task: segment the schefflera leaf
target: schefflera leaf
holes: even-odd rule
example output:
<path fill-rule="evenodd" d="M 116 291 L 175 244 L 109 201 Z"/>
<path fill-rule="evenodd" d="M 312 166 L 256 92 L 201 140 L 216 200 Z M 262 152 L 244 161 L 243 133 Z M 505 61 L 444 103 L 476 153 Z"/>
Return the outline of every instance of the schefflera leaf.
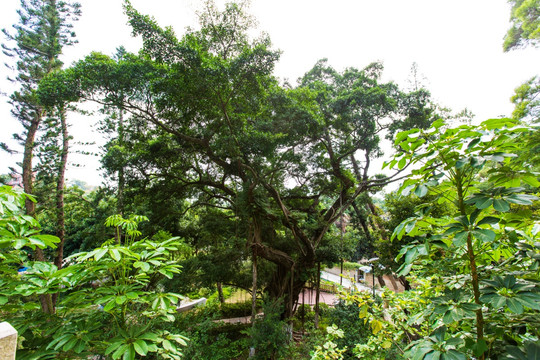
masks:
<path fill-rule="evenodd" d="M 492 280 L 488 280 L 484 282 L 485 286 L 481 289 L 483 294 L 480 299 L 482 302 L 491 304 L 496 310 L 504 307 L 508 308 L 511 312 L 518 314 L 522 314 L 525 307 L 536 310 L 540 310 L 540 289 L 534 284 L 521 281 L 519 283 L 513 275 L 508 275 L 504 277 L 497 276 Z"/>

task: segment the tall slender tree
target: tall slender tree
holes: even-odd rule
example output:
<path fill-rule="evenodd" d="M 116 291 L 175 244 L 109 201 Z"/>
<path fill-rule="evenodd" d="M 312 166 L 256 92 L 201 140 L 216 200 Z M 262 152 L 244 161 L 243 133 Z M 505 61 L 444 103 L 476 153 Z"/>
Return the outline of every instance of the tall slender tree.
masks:
<path fill-rule="evenodd" d="M 12 114 L 24 127 L 23 133 L 13 135 L 24 147 L 22 165 L 23 190 L 30 195 L 34 192 L 33 174 L 34 174 L 33 158 L 36 147 L 36 137 L 48 112 L 40 103 L 36 95 L 36 89 L 41 79 L 46 75 L 58 70 L 62 67 L 62 63 L 59 59 L 63 47 L 75 44 L 72 23 L 80 14 L 80 4 L 65 1 L 49 0 L 21 0 L 21 7 L 18 11 L 20 23 L 13 25 L 13 31 L 3 30 L 8 42 L 2 45 L 3 52 L 14 60 L 15 65 L 11 68 L 17 75 L 11 80 L 17 85 L 17 89 L 10 97 L 10 102 L 13 107 Z M 42 310 L 49 313 L 54 311 L 52 299 L 42 298 Z M 25 205 L 27 214 L 33 216 L 36 210 L 35 203 L 27 199 Z M 44 260 L 44 254 L 38 249 L 35 256 L 39 260 Z M 58 205 L 63 203 L 63 190 L 59 194 Z M 67 147 L 62 150 L 62 160 L 67 154 Z M 63 173 L 58 178 L 63 180 Z M 62 134 L 67 134 L 67 128 Z M 63 183 L 58 185 L 63 189 Z"/>

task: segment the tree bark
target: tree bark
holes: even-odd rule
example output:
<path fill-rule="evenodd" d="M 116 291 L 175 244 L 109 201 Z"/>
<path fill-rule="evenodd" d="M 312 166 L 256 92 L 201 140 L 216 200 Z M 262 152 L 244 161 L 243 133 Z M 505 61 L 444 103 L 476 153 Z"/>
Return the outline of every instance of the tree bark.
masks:
<path fill-rule="evenodd" d="M 389 278 L 391 283 L 392 283 L 392 287 L 395 288 L 392 290 L 396 291 L 398 290 L 398 286 L 396 281 L 393 275 L 394 274 L 389 274 Z"/>
<path fill-rule="evenodd" d="M 218 297 L 221 304 L 224 304 L 225 302 L 225 300 L 223 290 L 221 281 L 216 283 L 218 293 Z"/>
<path fill-rule="evenodd" d="M 382 288 L 386 286 L 385 280 L 384 279 L 382 275 L 376 275 L 378 281 L 381 287 Z"/>
<path fill-rule="evenodd" d="M 251 324 L 253 331 L 255 328 L 255 323 L 257 308 L 256 310 L 257 290 L 257 255 L 253 251 L 252 258 L 252 299 L 251 320 Z M 249 355 L 250 358 L 254 356 L 256 351 L 255 347 L 251 347 Z"/>
<path fill-rule="evenodd" d="M 57 215 L 56 224 L 56 234 L 60 241 L 57 248 L 56 256 L 54 262 L 58 269 L 62 268 L 64 255 L 65 233 L 65 222 L 64 199 L 65 178 L 65 174 L 69 149 L 69 139 L 68 128 L 66 118 L 66 114 L 64 109 L 60 109 L 59 114 L 62 136 L 62 147 L 60 163 L 58 168 L 56 192 L 56 210 Z M 56 307 L 58 293 L 52 294 L 52 301 L 53 307 Z"/>
<path fill-rule="evenodd" d="M 60 162 L 57 177 L 56 197 L 57 219 L 56 234 L 60 240 L 57 250 L 57 254 L 54 262 L 58 269 L 62 269 L 64 242 L 65 244 L 65 222 L 64 199 L 65 176 L 69 147 L 69 137 L 65 111 L 63 109 L 59 112 L 62 134 L 62 142 L 63 142 Z"/>
<path fill-rule="evenodd" d="M 23 189 L 26 194 L 33 194 L 33 168 L 32 163 L 34 147 L 35 147 L 35 138 L 41 119 L 41 114 L 36 112 L 35 116 L 27 130 L 22 165 L 22 175 Z M 25 204 L 26 214 L 30 216 L 35 216 L 35 203 L 27 198 Z"/>
<path fill-rule="evenodd" d="M 125 185 L 124 172 L 124 159 L 122 159 L 122 163 L 118 171 L 118 180 L 117 203 L 117 213 L 123 216 L 124 210 L 124 189 Z M 120 109 L 119 113 L 118 134 L 118 143 L 122 148 L 124 144 L 124 123 L 123 119 L 124 113 L 123 109 Z"/>
<path fill-rule="evenodd" d="M 314 324 L 315 328 L 318 328 L 319 324 L 319 307 L 320 287 L 320 262 L 317 262 L 317 274 L 316 287 L 315 308 L 315 313 Z"/>
<path fill-rule="evenodd" d="M 42 115 L 37 109 L 30 124 L 27 128 L 22 165 L 22 173 L 23 189 L 26 194 L 33 194 L 33 167 L 32 163 L 35 144 L 35 137 L 42 119 Z M 40 294 L 39 298 L 41 306 L 41 310 L 45 313 L 50 314 L 54 314 L 54 309 L 51 294 Z M 27 215 L 35 217 L 35 203 L 27 198 L 25 201 L 25 210 Z M 40 261 L 45 261 L 43 250 L 37 247 L 35 251 L 35 260 Z"/>
<path fill-rule="evenodd" d="M 407 280 L 405 276 L 400 276 L 398 279 L 403 286 L 405 291 L 411 290 L 411 286 L 409 281 Z"/>

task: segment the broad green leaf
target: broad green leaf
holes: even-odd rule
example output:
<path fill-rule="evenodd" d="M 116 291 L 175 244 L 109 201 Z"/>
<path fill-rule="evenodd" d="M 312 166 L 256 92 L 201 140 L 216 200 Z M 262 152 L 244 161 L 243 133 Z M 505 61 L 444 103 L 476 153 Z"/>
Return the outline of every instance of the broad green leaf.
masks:
<path fill-rule="evenodd" d="M 493 204 L 493 199 L 489 197 L 480 197 L 477 199 L 475 204 L 478 209 L 483 209 L 487 208 Z"/>
<path fill-rule="evenodd" d="M 413 264 L 403 264 L 398 270 L 398 274 L 399 276 L 403 276 L 407 275 L 411 271 Z"/>
<path fill-rule="evenodd" d="M 466 243 L 469 233 L 468 231 L 462 231 L 455 234 L 453 242 L 454 246 L 459 247 L 463 246 Z"/>
<path fill-rule="evenodd" d="M 124 354 L 126 351 L 128 346 L 125 344 L 121 344 L 120 346 L 116 348 L 116 349 L 112 355 L 112 357 L 113 359 L 117 359 L 124 355 Z"/>
<path fill-rule="evenodd" d="M 43 241 L 47 246 L 55 246 L 53 245 L 60 242 L 60 239 L 56 236 L 44 234 L 40 234 L 38 235 L 34 235 L 33 237 Z"/>
<path fill-rule="evenodd" d="M 127 294 L 126 292 L 126 297 L 133 300 L 134 299 L 136 299 L 140 296 L 137 293 L 133 292 L 128 292 Z"/>
<path fill-rule="evenodd" d="M 414 229 L 416 226 L 416 221 L 412 221 L 408 223 L 407 224 L 405 228 L 405 233 L 409 233 L 414 230 Z"/>
<path fill-rule="evenodd" d="M 465 354 L 461 353 L 456 350 L 451 349 L 446 352 L 442 354 L 441 360 L 467 360 L 467 358 Z"/>
<path fill-rule="evenodd" d="M 62 348 L 63 351 L 67 351 L 72 349 L 77 342 L 78 340 L 77 338 L 73 336 L 68 342 L 66 342 Z"/>
<path fill-rule="evenodd" d="M 456 163 L 456 168 L 459 169 L 463 168 L 465 165 L 469 163 L 469 159 L 467 158 L 462 158 L 464 159 L 459 159 Z"/>
<path fill-rule="evenodd" d="M 540 359 L 540 341 L 535 342 L 537 343 L 530 342 L 526 344 L 525 348 L 527 355 L 528 360 L 536 360 Z"/>
<path fill-rule="evenodd" d="M 540 310 L 540 295 L 539 293 L 527 292 L 526 293 L 520 292 L 515 298 L 525 306 L 532 309 L 539 310 Z"/>
<path fill-rule="evenodd" d="M 487 224 L 495 224 L 499 222 L 500 220 L 499 218 L 491 216 L 486 216 L 477 223 L 477 226 L 479 226 Z"/>
<path fill-rule="evenodd" d="M 172 345 L 169 341 L 165 339 L 164 341 L 163 339 L 162 345 L 164 349 L 169 351 L 173 351 L 174 349 Z"/>
<path fill-rule="evenodd" d="M 79 354 L 85 350 L 87 350 L 86 349 L 88 345 L 83 341 L 79 339 L 77 343 L 73 349 L 77 354 Z"/>
<path fill-rule="evenodd" d="M 491 242 L 495 240 L 496 234 L 492 230 L 486 229 L 477 229 L 472 231 L 473 236 L 478 239 L 484 242 Z"/>
<path fill-rule="evenodd" d="M 136 352 L 134 348 L 134 344 L 130 344 L 132 345 L 128 345 L 126 351 L 123 355 L 123 360 L 134 360 L 136 355 Z"/>
<path fill-rule="evenodd" d="M 138 337 L 141 339 L 147 340 L 155 342 L 159 341 L 159 338 L 157 334 L 150 332 L 148 332 Z"/>
<path fill-rule="evenodd" d="M 468 144 L 467 149 L 468 147 L 468 151 L 469 150 L 478 144 L 481 140 L 481 139 L 482 138 L 478 137 L 474 139 Z"/>
<path fill-rule="evenodd" d="M 133 343 L 135 351 L 140 355 L 145 357 L 148 352 L 148 347 L 145 341 L 140 339 L 138 339 Z"/>
<path fill-rule="evenodd" d="M 443 319 L 444 324 L 447 325 L 448 325 L 455 321 L 454 320 L 453 314 L 451 310 L 449 310 L 444 314 Z"/>
<path fill-rule="evenodd" d="M 418 251 L 417 247 L 412 247 L 414 248 L 409 249 L 406 254 L 405 257 L 405 263 L 412 263 L 416 259 L 418 255 Z"/>
<path fill-rule="evenodd" d="M 433 351 L 426 354 L 424 358 L 424 360 L 439 360 L 442 354 L 438 351 L 437 350 L 433 350 Z"/>
<path fill-rule="evenodd" d="M 13 246 L 16 250 L 23 248 L 29 242 L 26 239 L 22 238 L 18 238 L 14 241 Z"/>
<path fill-rule="evenodd" d="M 415 185 L 413 184 L 411 184 L 402 189 L 401 194 L 404 196 L 408 196 L 410 193 L 415 187 Z"/>
<path fill-rule="evenodd" d="M 150 264 L 146 262 L 138 261 L 136 262 L 135 262 L 133 266 L 136 268 L 142 268 L 140 269 L 147 273 L 150 269 Z"/>
<path fill-rule="evenodd" d="M 107 249 L 105 249 L 101 248 L 101 249 L 96 250 L 94 254 L 94 259 L 97 261 L 101 259 L 107 252 Z"/>
<path fill-rule="evenodd" d="M 493 202 L 494 209 L 501 212 L 505 212 L 509 210 L 510 208 L 510 206 L 506 200 L 502 199 L 494 199 Z"/>
<path fill-rule="evenodd" d="M 509 309 L 513 312 L 517 314 L 522 314 L 524 310 L 523 305 L 517 299 L 513 298 L 507 298 L 506 301 L 506 303 Z"/>
<path fill-rule="evenodd" d="M 522 181 L 529 185 L 533 187 L 540 187 L 540 183 L 534 175 L 526 175 L 522 177 Z"/>
<path fill-rule="evenodd" d="M 375 319 L 373 320 L 372 320 L 370 324 L 372 331 L 373 334 L 377 334 L 378 332 L 382 330 L 383 326 L 383 324 L 379 321 Z"/>
<path fill-rule="evenodd" d="M 505 200 L 511 203 L 522 205 L 532 205 L 533 201 L 537 200 L 537 197 L 531 195 L 523 194 L 512 194 L 506 197 L 505 196 Z"/>
<path fill-rule="evenodd" d="M 507 357 L 505 358 L 508 359 L 527 360 L 529 360 L 523 352 L 516 346 L 506 346 L 505 351 L 506 349 L 507 354 L 511 355 L 512 356 L 511 358 Z"/>
<path fill-rule="evenodd" d="M 416 196 L 420 197 L 421 198 L 425 196 L 428 192 L 428 188 L 426 185 L 422 184 L 416 188 L 414 192 Z"/>
<path fill-rule="evenodd" d="M 489 349 L 485 340 L 482 339 L 473 345 L 473 352 L 475 356 L 479 357 Z"/>
<path fill-rule="evenodd" d="M 106 306 L 105 306 L 103 310 L 106 312 L 110 312 L 115 306 L 116 302 L 114 301 L 109 301 Z"/>
<path fill-rule="evenodd" d="M 121 260 L 121 256 L 119 250 L 117 249 L 111 249 L 110 248 L 109 253 L 112 259 L 116 260 L 114 261 L 119 261 Z"/>

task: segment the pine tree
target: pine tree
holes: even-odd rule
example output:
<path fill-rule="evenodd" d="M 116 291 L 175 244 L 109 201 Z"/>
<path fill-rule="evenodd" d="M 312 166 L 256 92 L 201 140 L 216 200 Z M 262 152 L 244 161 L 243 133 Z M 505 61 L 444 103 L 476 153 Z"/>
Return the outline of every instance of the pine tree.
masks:
<path fill-rule="evenodd" d="M 47 110 L 40 104 L 36 95 L 36 90 L 40 80 L 50 73 L 60 69 L 63 65 L 59 58 L 64 46 L 73 45 L 75 35 L 72 29 L 72 22 L 76 20 L 80 14 L 80 4 L 63 1 L 51 0 L 21 0 L 21 7 L 18 11 L 20 23 L 13 25 L 13 32 L 2 30 L 8 40 L 7 44 L 2 44 L 3 53 L 14 59 L 15 65 L 11 70 L 15 71 L 17 75 L 11 80 L 19 87 L 10 97 L 10 102 L 13 107 L 12 115 L 20 121 L 24 128 L 23 133 L 13 135 L 24 147 L 22 165 L 23 188 L 26 193 L 30 194 L 34 192 L 33 176 L 34 172 L 33 158 L 36 147 L 36 136 L 43 126 L 44 119 L 48 115 Z M 52 299 L 42 299 L 42 311 L 49 313 L 54 312 Z M 26 199 L 26 213 L 31 216 L 35 215 L 35 203 Z M 44 260 L 44 255 L 39 249 L 36 253 L 37 260 Z M 61 152 L 67 155 L 67 148 Z M 63 173 L 58 178 L 63 180 Z"/>

